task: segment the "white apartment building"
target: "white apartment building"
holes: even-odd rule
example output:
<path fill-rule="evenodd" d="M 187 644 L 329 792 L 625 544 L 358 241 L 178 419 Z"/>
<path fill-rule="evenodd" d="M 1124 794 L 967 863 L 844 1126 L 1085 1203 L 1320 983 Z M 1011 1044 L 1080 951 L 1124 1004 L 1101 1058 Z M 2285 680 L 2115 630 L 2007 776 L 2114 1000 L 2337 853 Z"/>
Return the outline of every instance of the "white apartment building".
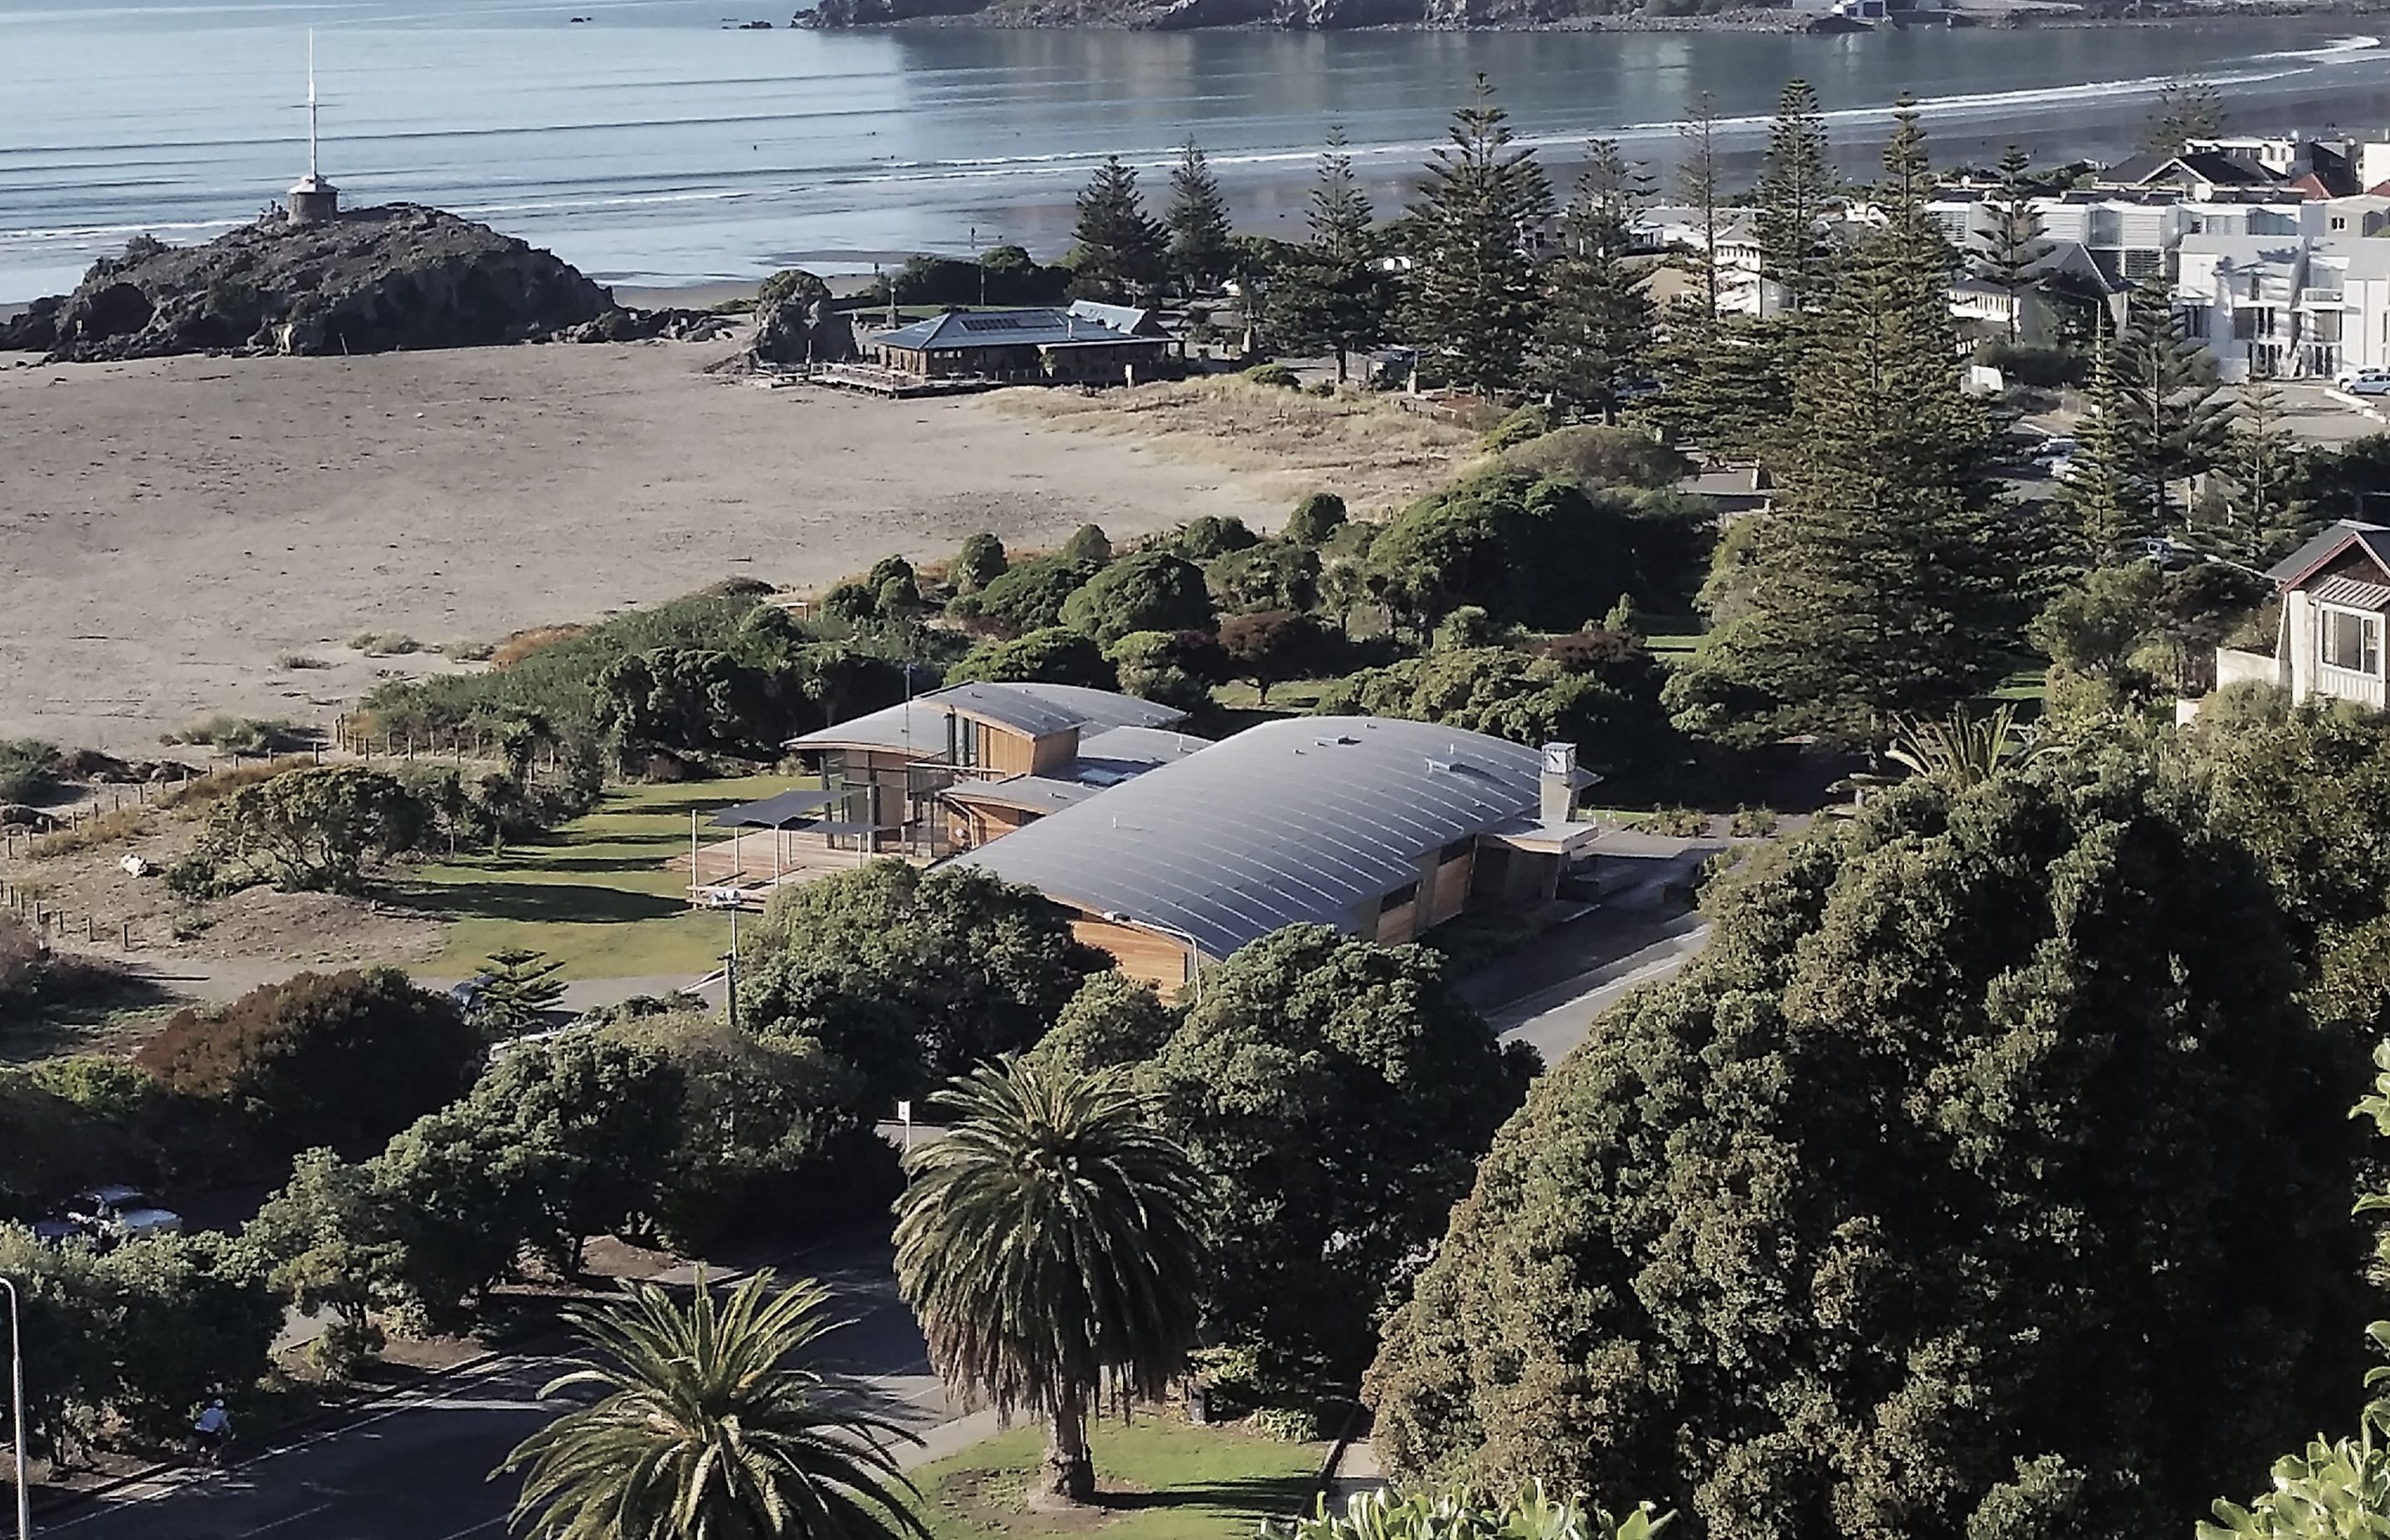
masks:
<path fill-rule="evenodd" d="M 2319 237 L 2309 235 L 2201 234 L 2183 238 L 2173 295 L 2178 319 L 2186 336 L 2204 345 L 2216 358 L 2221 378 L 2234 381 L 2254 378 L 2330 378 L 2355 368 L 2390 366 L 2390 241 Z"/>

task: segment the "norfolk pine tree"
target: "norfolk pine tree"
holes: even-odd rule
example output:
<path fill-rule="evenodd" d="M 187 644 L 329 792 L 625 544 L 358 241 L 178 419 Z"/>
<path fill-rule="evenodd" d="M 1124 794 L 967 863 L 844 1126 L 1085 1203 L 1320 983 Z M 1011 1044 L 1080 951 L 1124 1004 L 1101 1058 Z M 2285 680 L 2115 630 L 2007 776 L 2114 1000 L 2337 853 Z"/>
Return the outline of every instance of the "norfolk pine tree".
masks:
<path fill-rule="evenodd" d="M 1453 384 L 1491 394 L 1518 388 L 1539 311 L 1536 276 L 1524 242 L 1552 213 L 1549 186 L 1530 148 L 1511 148 L 1512 135 L 1488 80 L 1480 74 L 1470 103 L 1455 110 L 1445 145 L 1435 149 L 1411 213 L 1417 239 L 1408 330 L 1437 355 Z"/>
<path fill-rule="evenodd" d="M 2234 494 L 2229 500 L 2232 542 L 2246 557 L 2261 557 L 2277 539 L 2294 533 L 2306 511 L 2295 494 L 2297 448 L 2292 435 L 2282 427 L 2283 397 L 2278 387 L 2267 379 L 2251 379 L 2240 388 L 2237 410 L 2217 466 L 2229 482 Z"/>
<path fill-rule="evenodd" d="M 1170 178 L 1171 199 L 1162 222 L 1169 234 L 1168 259 L 1173 275 L 1189 294 L 1206 290 L 1227 276 L 1231 265 L 1230 225 L 1225 199 L 1201 148 L 1190 136 Z"/>
<path fill-rule="evenodd" d="M 1999 161 L 2000 184 L 1987 204 L 1992 221 L 1986 229 L 1977 232 L 1969 259 L 1976 276 L 2010 295 L 2013 302 L 2008 324 L 2008 340 L 2012 344 L 2018 340 L 2024 294 L 2034 288 L 2033 269 L 2049 253 L 2043 223 L 2033 204 L 2033 188 L 2026 177 L 2030 161 L 2022 148 L 2010 146 Z"/>
<path fill-rule="evenodd" d="M 1796 312 L 1813 310 L 1821 305 L 1833 280 L 1833 253 L 1819 226 L 1837 190 L 1822 114 L 1815 88 L 1797 78 L 1784 85 L 1771 127 L 1756 195 L 1762 278 L 1782 289 L 1782 310 Z"/>
<path fill-rule="evenodd" d="M 1642 202 L 1642 188 L 1611 140 L 1596 140 L 1588 148 L 1588 163 L 1562 221 L 1561 252 L 1545 266 L 1546 295 L 1531 358 L 1531 383 L 1558 404 L 1598 412 L 1606 419 L 1613 416 L 1625 388 L 1641 375 L 1655 340 L 1653 307 L 1644 289 L 1644 274 L 1626 263 L 1634 216 Z"/>
<path fill-rule="evenodd" d="M 1274 324 L 1291 347 L 1334 352 L 1337 357 L 1339 381 L 1348 379 L 1350 353 L 1379 346 L 1389 335 L 1397 292 L 1394 276 L 1383 265 L 1381 245 L 1373 228 L 1373 209 L 1356 178 L 1343 131 L 1333 127 L 1319 162 L 1306 213 L 1307 239 L 1300 258 L 1282 276 L 1273 296 Z"/>
<path fill-rule="evenodd" d="M 2190 140 L 2214 137 L 2222 132 L 2225 117 L 2222 97 L 2214 84 L 2206 81 L 2174 79 L 2163 84 L 2147 121 L 2139 148 L 2142 153 L 2167 156 L 2184 154 Z"/>
<path fill-rule="evenodd" d="M 2153 520 L 2163 526 L 2171 511 L 2167 499 L 2168 482 L 2211 468 L 2224 445 L 2229 421 L 2213 365 L 2203 347 L 2181 335 L 2164 280 L 2152 278 L 2133 291 L 2117 356 L 2122 419 L 2139 468 L 2148 479 Z"/>
<path fill-rule="evenodd" d="M 1135 170 L 1114 157 L 1108 158 L 1076 198 L 1075 250 L 1071 258 L 1082 282 L 1108 299 L 1124 299 L 1154 289 L 1166 272 L 1165 232 L 1145 213 Z"/>
<path fill-rule="evenodd" d="M 1946 294 L 1952 252 L 1924 206 L 1932 178 L 1915 111 L 1904 109 L 1884 156 L 1886 223 L 1855 246 L 1795 381 L 1793 414 L 1778 463 L 1776 510 L 1755 537 L 1754 583 L 1736 618 L 1711 630 L 1666 689 L 1680 726 L 1717 738 L 1763 740 L 1804 731 L 1852 745 L 1881 741 L 1897 713 L 1936 712 L 1996 678 L 2024 619 L 2020 593 L 2025 554 L 1989 475 L 1993 432 L 1981 410 L 1960 392 L 1955 339 Z"/>
<path fill-rule="evenodd" d="M 2071 471 L 2055 500 L 2085 558 L 2095 567 L 2139 559 L 2134 543 L 2153 533 L 2150 498 L 2135 475 L 2138 460 L 2126 422 L 2116 367 L 2117 342 L 2106 327 L 2103 309 L 2088 390 L 2089 410 L 2075 431 L 2077 447 L 2071 458 Z"/>
<path fill-rule="evenodd" d="M 1718 250 L 1723 196 L 1716 137 L 1717 114 L 1713 95 L 1704 91 L 1677 130 L 1682 154 L 1677 175 L 1677 199 L 1697 212 L 1699 250 L 1687 264 L 1695 278 L 1699 314 L 1708 319 L 1716 319 L 1720 311 L 1721 289 Z"/>

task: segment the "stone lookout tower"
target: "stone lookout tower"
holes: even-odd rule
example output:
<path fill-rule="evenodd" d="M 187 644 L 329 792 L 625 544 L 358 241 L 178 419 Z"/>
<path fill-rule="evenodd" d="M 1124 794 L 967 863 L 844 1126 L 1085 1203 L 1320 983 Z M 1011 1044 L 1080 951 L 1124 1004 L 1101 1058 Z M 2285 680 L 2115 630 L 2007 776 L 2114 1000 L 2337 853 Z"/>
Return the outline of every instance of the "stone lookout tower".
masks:
<path fill-rule="evenodd" d="M 313 32 L 309 33 L 308 66 L 308 173 L 289 189 L 288 197 L 288 218 L 293 225 L 327 222 L 338 217 L 338 188 L 318 174 L 318 101 L 315 71 Z"/>

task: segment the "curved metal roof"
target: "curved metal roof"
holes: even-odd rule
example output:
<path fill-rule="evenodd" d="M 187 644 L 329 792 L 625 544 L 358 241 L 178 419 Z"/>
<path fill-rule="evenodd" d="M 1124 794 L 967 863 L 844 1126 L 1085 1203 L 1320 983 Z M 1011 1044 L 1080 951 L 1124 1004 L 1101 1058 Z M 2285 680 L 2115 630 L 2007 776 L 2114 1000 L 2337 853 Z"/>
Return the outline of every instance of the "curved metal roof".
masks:
<path fill-rule="evenodd" d="M 1290 923 L 1319 922 L 1348 932 L 1357 928 L 1356 911 L 1420 877 L 1419 858 L 1509 822 L 1538 806 L 1540 758 L 1534 748 L 1429 724 L 1369 717 L 1310 717 L 1264 723 L 955 858 L 1095 913 L 1193 937 L 1202 954 L 1218 958 Z"/>

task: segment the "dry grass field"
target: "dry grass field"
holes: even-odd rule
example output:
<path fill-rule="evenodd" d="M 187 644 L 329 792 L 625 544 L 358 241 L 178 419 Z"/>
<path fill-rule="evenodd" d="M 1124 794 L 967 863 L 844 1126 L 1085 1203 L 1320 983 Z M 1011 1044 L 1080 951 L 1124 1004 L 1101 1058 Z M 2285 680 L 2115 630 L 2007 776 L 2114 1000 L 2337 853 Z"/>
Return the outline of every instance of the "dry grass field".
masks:
<path fill-rule="evenodd" d="M 1315 491 L 1336 492 L 1356 515 L 1381 515 L 1445 482 L 1477 455 L 1478 430 L 1404 406 L 1399 397 L 1350 392 L 1328 399 L 1227 375 L 1091 393 L 1034 390 L 1008 390 L 991 398 L 996 408 L 1035 420 L 1142 440 L 1169 460 L 1231 470 L 1286 507 Z"/>

